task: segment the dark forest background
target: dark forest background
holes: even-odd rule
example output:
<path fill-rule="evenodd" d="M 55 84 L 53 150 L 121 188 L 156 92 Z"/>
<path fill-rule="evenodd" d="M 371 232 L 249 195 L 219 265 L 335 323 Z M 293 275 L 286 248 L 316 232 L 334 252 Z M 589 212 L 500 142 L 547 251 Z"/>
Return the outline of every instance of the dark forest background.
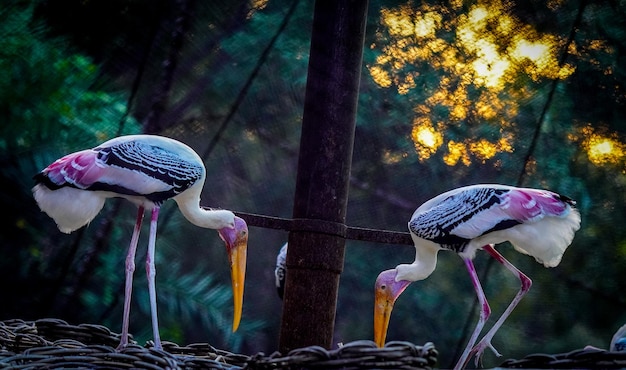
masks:
<path fill-rule="evenodd" d="M 559 266 L 549 270 L 504 244 L 498 249 L 535 282 L 531 290 L 493 340 L 505 358 L 519 358 L 533 352 L 560 353 L 590 345 L 606 348 L 614 332 L 625 323 L 626 223 L 626 4 L 622 1 L 455 1 L 443 6 L 437 2 L 371 0 L 369 6 L 347 219 L 348 225 L 403 231 L 413 211 L 424 201 L 450 188 L 477 183 L 497 183 L 550 189 L 577 199 L 583 224 Z M 313 9 L 310 1 L 78 0 L 11 0 L 0 3 L 0 204 L 6 221 L 0 224 L 0 287 L 3 293 L 0 319 L 58 317 L 74 323 L 98 323 L 118 332 L 121 322 L 125 254 L 134 222 L 135 206 L 114 199 L 89 226 L 68 235 L 60 233 L 52 220 L 39 211 L 31 195 L 34 174 L 65 153 L 90 147 L 121 134 L 154 133 L 182 140 L 200 153 L 209 171 L 202 205 L 287 218 L 291 217 Z M 173 202 L 165 205 L 157 243 L 157 280 L 162 338 L 179 343 L 208 342 L 216 347 L 247 354 L 272 353 L 277 347 L 282 305 L 275 291 L 273 273 L 276 254 L 287 238 L 287 232 L 251 227 L 243 320 L 238 332 L 231 333 L 232 308 L 226 257 L 217 233 L 192 226 L 178 213 Z M 396 305 L 387 339 L 436 343 L 442 368 L 453 364 L 477 318 L 474 291 L 460 259 L 452 253 L 442 252 L 434 275 L 410 286 Z M 348 241 L 335 327 L 335 343 L 372 338 L 373 285 L 378 272 L 414 260 L 413 247 Z M 518 290 L 517 280 L 480 252 L 475 260 L 496 319 Z M 137 268 L 130 330 L 141 344 L 150 338 L 149 311 L 145 278 Z M 486 354 L 485 366 L 495 366 L 502 360 Z M 143 259 L 147 238 L 141 238 L 139 254 Z"/>

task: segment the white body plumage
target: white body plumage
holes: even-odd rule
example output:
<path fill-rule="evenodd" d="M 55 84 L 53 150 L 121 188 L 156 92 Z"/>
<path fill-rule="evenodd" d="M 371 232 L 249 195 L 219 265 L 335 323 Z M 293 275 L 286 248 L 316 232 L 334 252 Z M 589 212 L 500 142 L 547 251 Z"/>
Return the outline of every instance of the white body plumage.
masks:
<path fill-rule="evenodd" d="M 89 223 L 100 212 L 107 198 L 122 197 L 148 210 L 160 205 L 167 199 L 175 200 L 184 216 L 196 226 L 215 229 L 234 226 L 234 214 L 226 210 L 204 210 L 199 207 L 200 196 L 205 180 L 206 172 L 201 159 L 193 149 L 178 141 L 166 137 L 150 135 L 130 135 L 112 139 L 94 148 L 70 154 L 56 161 L 35 177 L 38 182 L 33 189 L 33 195 L 41 210 L 53 218 L 62 232 L 69 233 Z"/>
<path fill-rule="evenodd" d="M 424 203 L 415 211 L 408 224 L 416 249 L 416 261 L 410 265 L 400 265 L 397 279 L 414 281 L 426 279 L 435 269 L 437 252 L 442 249 L 450 249 L 455 251 L 462 257 L 473 259 L 476 251 L 487 245 L 509 241 L 517 251 L 532 256 L 546 267 L 554 267 L 558 265 L 566 249 L 571 243 L 575 233 L 580 227 L 580 214 L 577 209 L 572 207 L 573 201 L 562 200 L 560 195 L 546 190 L 514 187 L 496 184 L 480 184 L 454 189 L 439 195 Z"/>

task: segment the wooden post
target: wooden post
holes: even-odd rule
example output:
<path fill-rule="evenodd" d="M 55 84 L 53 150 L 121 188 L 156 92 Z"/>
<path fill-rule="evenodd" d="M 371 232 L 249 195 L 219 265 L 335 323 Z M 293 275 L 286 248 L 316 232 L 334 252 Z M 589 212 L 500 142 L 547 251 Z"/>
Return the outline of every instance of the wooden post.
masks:
<path fill-rule="evenodd" d="M 289 235 L 289 246 L 286 264 L 287 270 L 279 349 L 283 354 L 293 349 L 314 345 L 330 348 L 333 334 L 339 279 L 343 266 L 346 227 L 345 223 L 351 162 L 352 156 L 367 10 L 367 0 L 318 0 L 315 5 L 313 25 L 295 194 L 292 230 Z"/>

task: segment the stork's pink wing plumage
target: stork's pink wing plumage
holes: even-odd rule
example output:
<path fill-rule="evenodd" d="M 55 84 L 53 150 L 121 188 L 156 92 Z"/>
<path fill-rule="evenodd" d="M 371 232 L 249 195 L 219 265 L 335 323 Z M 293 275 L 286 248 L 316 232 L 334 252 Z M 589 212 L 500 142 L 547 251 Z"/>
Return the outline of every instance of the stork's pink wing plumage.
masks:
<path fill-rule="evenodd" d="M 520 188 L 522 189 L 512 189 L 500 197 L 503 201 L 501 206 L 504 211 L 514 219 L 521 221 L 534 221 L 546 216 L 563 216 L 569 209 L 568 204 L 573 204 L 573 201 L 552 192 L 544 190 Z"/>
<path fill-rule="evenodd" d="M 474 204 L 470 204 L 468 211 L 472 212 L 471 217 L 467 217 L 450 230 L 452 234 L 468 239 L 472 239 L 490 232 L 508 228 L 519 224 L 534 223 L 546 217 L 565 217 L 571 208 L 569 204 L 574 204 L 570 199 L 569 203 L 561 196 L 550 191 L 522 188 L 496 189 L 484 188 L 468 189 L 468 198 L 475 196 L 469 192 L 482 192 L 490 195 L 485 197 L 485 206 L 474 208 Z M 464 198 L 465 194 L 459 194 L 458 197 Z"/>
<path fill-rule="evenodd" d="M 98 153 L 93 150 L 85 150 L 79 152 L 73 153 L 65 156 L 57 160 L 50 165 L 43 171 L 54 184 L 59 186 L 67 183 L 71 184 L 80 189 L 85 189 L 97 181 L 102 176 L 105 171 L 104 164 L 97 159 Z"/>

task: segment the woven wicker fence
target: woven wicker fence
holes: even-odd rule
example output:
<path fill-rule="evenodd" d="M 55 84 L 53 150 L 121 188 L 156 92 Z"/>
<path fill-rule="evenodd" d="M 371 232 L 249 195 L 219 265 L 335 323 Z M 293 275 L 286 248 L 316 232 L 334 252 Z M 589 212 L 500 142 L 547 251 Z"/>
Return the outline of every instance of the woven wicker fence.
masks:
<path fill-rule="evenodd" d="M 12 320 L 0 321 L 0 368 L 23 369 L 49 369 L 72 368 L 107 369 L 290 369 L 432 369 L 436 366 L 438 353 L 432 342 L 421 346 L 406 342 L 390 342 L 383 348 L 377 348 L 372 341 L 357 341 L 348 343 L 335 350 L 329 350 L 316 346 L 307 347 L 294 350 L 285 355 L 276 352 L 268 356 L 262 353 L 251 356 L 233 353 L 215 348 L 207 343 L 199 343 L 180 346 L 171 342 L 163 341 L 163 350 L 154 350 L 150 341 L 145 347 L 134 343 L 121 350 L 115 350 L 121 337 L 104 326 L 87 324 L 73 325 L 59 319 L 43 319 L 34 321 Z M 499 368 L 552 369 L 617 369 L 626 368 L 626 352 L 612 352 L 594 348 L 587 348 L 561 354 L 532 354 L 520 359 L 510 359 L 503 362 Z"/>
<path fill-rule="evenodd" d="M 622 369 L 626 368 L 626 352 L 612 352 L 600 349 L 592 348 L 575 350 L 567 353 L 557 354 L 532 354 L 520 359 L 510 359 L 501 364 L 500 367 L 505 368 L 538 369 Z"/>
<path fill-rule="evenodd" d="M 87 368 L 94 369 L 122 369 L 126 368 L 141 369 L 431 369 L 436 365 L 438 353 L 431 342 L 421 346 L 406 342 L 390 342 L 383 348 L 377 348 L 372 341 L 357 341 L 348 343 L 335 350 L 329 350 L 316 346 L 307 347 L 291 351 L 286 356 L 276 352 L 268 357 L 262 353 L 251 356 L 231 353 L 202 343 L 182 346 L 169 342 L 163 342 L 163 350 L 156 350 L 149 345 L 142 347 L 134 343 L 119 351 L 115 349 L 121 337 L 104 326 L 87 324 L 71 325 L 59 319 L 42 319 L 34 321 L 12 320 L 0 321 L 0 368 L 23 369 Z"/>

